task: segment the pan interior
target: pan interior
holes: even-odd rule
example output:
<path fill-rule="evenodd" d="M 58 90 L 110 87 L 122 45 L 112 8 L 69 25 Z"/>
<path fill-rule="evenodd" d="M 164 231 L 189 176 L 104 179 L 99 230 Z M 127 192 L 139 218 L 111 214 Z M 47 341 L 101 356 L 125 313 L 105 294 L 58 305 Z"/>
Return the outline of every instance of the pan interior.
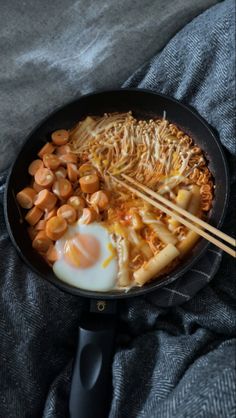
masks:
<path fill-rule="evenodd" d="M 87 115 L 101 115 L 107 112 L 121 112 L 132 111 L 135 117 L 147 119 L 155 117 L 162 117 L 165 110 L 167 120 L 175 124 L 192 137 L 195 143 L 203 150 L 208 161 L 209 167 L 215 179 L 215 196 L 209 222 L 218 228 L 222 223 L 228 198 L 229 188 L 227 166 L 220 144 L 215 134 L 201 117 L 192 109 L 169 97 L 148 91 L 137 89 L 122 89 L 113 91 L 104 91 L 84 96 L 54 112 L 45 120 L 30 134 L 15 161 L 9 174 L 5 196 L 5 214 L 8 230 L 13 242 L 21 256 L 31 269 L 63 290 L 78 295 L 96 298 L 103 298 L 108 299 L 134 296 L 143 294 L 154 290 L 175 280 L 189 269 L 194 262 L 200 257 L 209 245 L 202 238 L 192 251 L 191 255 L 174 271 L 168 275 L 139 288 L 133 288 L 127 293 L 115 291 L 103 293 L 99 292 L 84 291 L 66 284 L 61 281 L 54 275 L 53 271 L 32 248 L 31 242 L 27 234 L 23 211 L 16 205 L 15 194 L 29 183 L 28 166 L 44 143 L 50 140 L 51 133 L 57 129 L 69 129 Z"/>

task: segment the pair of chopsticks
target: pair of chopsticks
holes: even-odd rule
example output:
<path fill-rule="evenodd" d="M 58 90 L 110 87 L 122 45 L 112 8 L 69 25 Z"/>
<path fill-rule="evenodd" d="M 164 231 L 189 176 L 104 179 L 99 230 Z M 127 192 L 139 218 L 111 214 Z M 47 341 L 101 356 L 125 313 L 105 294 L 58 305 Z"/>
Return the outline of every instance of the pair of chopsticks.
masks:
<path fill-rule="evenodd" d="M 118 183 L 150 204 L 175 219 L 213 244 L 227 253 L 236 258 L 236 253 L 235 249 L 236 245 L 236 240 L 233 238 L 214 227 L 185 210 L 181 208 L 172 202 L 130 177 L 122 173 L 122 177 L 130 183 L 136 186 L 135 188 L 122 181 L 119 180 L 115 177 L 112 178 Z M 223 240 L 235 248 L 231 248 L 219 240 L 219 239 Z M 136 188 L 142 189 L 146 194 L 143 193 Z M 152 196 L 155 199 L 152 199 L 146 195 Z M 215 237 L 209 234 L 210 231 Z M 162 203 L 165 205 L 164 207 Z"/>

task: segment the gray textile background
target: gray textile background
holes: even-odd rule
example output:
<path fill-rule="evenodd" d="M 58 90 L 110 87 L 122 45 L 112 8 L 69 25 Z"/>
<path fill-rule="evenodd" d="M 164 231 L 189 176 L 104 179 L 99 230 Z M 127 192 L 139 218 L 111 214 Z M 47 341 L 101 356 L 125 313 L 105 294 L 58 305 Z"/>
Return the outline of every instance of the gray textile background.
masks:
<path fill-rule="evenodd" d="M 235 389 L 236 305 L 235 267 L 230 256 L 223 255 L 221 265 L 213 280 L 193 298 L 180 306 L 166 308 L 160 307 L 158 295 L 151 294 L 145 298 L 139 298 L 121 303 L 122 331 L 129 335 L 129 342 L 118 345 L 113 364 L 113 375 L 114 393 L 110 418 L 170 418 L 174 417 L 233 418 L 236 413 Z M 72 359 L 75 351 L 76 336 L 83 300 L 63 293 L 49 285 L 27 269 L 19 259 L 9 240 L 4 223 L 2 209 L 0 205 L 0 252 L 1 256 L 0 273 L 0 354 L 1 358 L 0 377 L 0 418 L 66 418 Z M 175 36 L 163 50 L 144 67 L 128 80 L 127 85 L 140 85 L 170 94 L 191 104 L 219 131 L 222 141 L 233 155 L 235 151 L 235 134 L 232 123 L 233 111 L 232 95 L 235 90 L 234 73 L 234 4 L 232 0 L 228 0 L 213 7 L 195 19 Z M 224 230 L 232 234 L 235 217 L 234 209 L 236 205 L 235 182 L 232 181 L 231 203 L 225 223 Z M 1 199 L 4 187 L 4 174 L 1 179 L 0 191 Z M 44 93 L 40 94 L 40 105 L 42 110 Z M 22 105 L 21 120 L 22 127 L 25 109 Z M 32 103 L 28 113 L 36 113 Z M 230 178 L 235 179 L 235 167 Z"/>
<path fill-rule="evenodd" d="M 118 87 L 141 65 L 155 53 L 162 48 L 175 33 L 194 17 L 211 5 L 215 4 L 218 0 L 111 0 L 107 1 L 101 0 L 39 0 L 0 0 L 0 7 L 0 122 L 1 131 L 0 142 L 1 149 L 0 158 L 0 170 L 6 168 L 28 132 L 50 111 L 83 93 L 96 89 Z"/>

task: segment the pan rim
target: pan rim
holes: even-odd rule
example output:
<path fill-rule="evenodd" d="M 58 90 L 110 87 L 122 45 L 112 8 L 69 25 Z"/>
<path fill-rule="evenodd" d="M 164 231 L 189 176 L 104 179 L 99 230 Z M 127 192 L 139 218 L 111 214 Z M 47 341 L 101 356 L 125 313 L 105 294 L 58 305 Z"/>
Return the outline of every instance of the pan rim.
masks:
<path fill-rule="evenodd" d="M 122 92 L 132 92 L 158 96 L 170 101 L 176 105 L 181 107 L 192 114 L 207 129 L 218 149 L 224 169 L 225 180 L 225 192 L 223 209 L 216 226 L 220 227 L 223 223 L 228 205 L 230 189 L 229 182 L 229 172 L 225 156 L 223 150 L 222 145 L 214 132 L 212 128 L 198 112 L 190 106 L 185 104 L 178 100 L 165 94 L 154 91 L 150 89 L 130 88 L 119 88 L 115 89 L 104 89 L 91 92 L 80 96 L 75 99 L 64 104 L 56 108 L 46 116 L 30 131 L 22 145 L 9 170 L 6 182 L 4 197 L 4 212 L 7 229 L 12 242 L 17 250 L 18 253 L 23 260 L 40 278 L 45 279 L 61 290 L 74 295 L 84 297 L 91 299 L 97 299 L 114 300 L 127 298 L 141 296 L 154 291 L 175 281 L 184 274 L 200 259 L 210 246 L 210 242 L 204 242 L 199 252 L 193 256 L 185 263 L 184 267 L 179 267 L 173 272 L 158 281 L 154 281 L 142 287 L 136 287 L 126 292 L 122 291 L 98 292 L 85 290 L 66 284 L 55 276 L 53 278 L 47 277 L 38 271 L 27 259 L 22 252 L 16 241 L 12 232 L 8 217 L 7 200 L 9 185 L 14 167 L 22 151 L 32 136 L 45 122 L 51 118 L 58 112 L 70 105 L 74 104 L 85 98 L 105 93 L 114 94 Z"/>

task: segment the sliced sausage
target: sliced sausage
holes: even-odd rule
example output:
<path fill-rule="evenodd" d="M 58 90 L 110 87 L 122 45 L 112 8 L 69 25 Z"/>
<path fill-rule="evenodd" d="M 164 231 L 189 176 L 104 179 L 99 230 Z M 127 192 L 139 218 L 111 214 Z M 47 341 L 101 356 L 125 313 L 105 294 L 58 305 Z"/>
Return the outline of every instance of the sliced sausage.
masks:
<path fill-rule="evenodd" d="M 28 169 L 29 174 L 32 176 L 33 176 L 37 173 L 36 172 L 39 168 L 43 168 L 44 165 L 42 160 L 38 159 L 37 159 L 33 161 L 32 162 L 29 166 Z"/>
<path fill-rule="evenodd" d="M 22 208 L 28 209 L 32 208 L 32 207 L 34 203 L 34 199 L 36 195 L 36 191 L 32 188 L 28 187 L 24 188 L 24 189 L 17 193 L 16 198 L 18 202 Z"/>
<path fill-rule="evenodd" d="M 65 145 L 57 147 L 55 152 L 57 156 L 65 155 L 66 154 L 71 152 L 71 149 L 69 145 Z"/>
<path fill-rule="evenodd" d="M 97 175 L 95 174 L 91 174 L 80 178 L 79 182 L 80 184 L 81 190 L 85 193 L 94 193 L 99 190 L 99 179 Z"/>
<path fill-rule="evenodd" d="M 39 221 L 43 214 L 43 211 L 35 206 L 31 209 L 30 209 L 25 217 L 25 219 L 29 224 L 33 226 Z"/>
<path fill-rule="evenodd" d="M 67 174 L 67 170 L 63 167 L 59 167 L 54 173 L 56 178 L 58 179 L 62 178 L 66 178 Z"/>
<path fill-rule="evenodd" d="M 44 230 L 46 225 L 46 221 L 44 220 L 40 220 L 35 226 L 35 230 L 37 231 Z"/>
<path fill-rule="evenodd" d="M 72 206 L 76 211 L 77 212 L 77 216 L 80 217 L 82 214 L 83 210 L 86 205 L 85 201 L 82 197 L 78 196 L 72 196 L 68 199 L 67 204 L 68 204 Z"/>
<path fill-rule="evenodd" d="M 84 199 L 82 197 L 78 196 L 72 196 L 68 199 L 67 203 L 73 207 L 77 210 L 79 210 L 84 208 L 86 204 Z"/>
<path fill-rule="evenodd" d="M 100 190 L 91 195 L 90 203 L 93 205 L 96 205 L 101 211 L 107 208 L 109 203 L 108 195 L 104 191 Z"/>
<path fill-rule="evenodd" d="M 33 240 L 32 245 L 34 249 L 40 252 L 46 253 L 52 244 L 52 242 L 50 238 L 46 235 L 45 231 L 40 231 Z"/>
<path fill-rule="evenodd" d="M 43 157 L 43 162 L 45 166 L 46 167 L 52 170 L 56 170 L 60 165 L 61 164 L 60 160 L 56 155 L 52 154 L 44 154 Z"/>
<path fill-rule="evenodd" d="M 97 172 L 95 168 L 89 163 L 85 163 L 81 165 L 78 170 L 79 177 L 83 177 L 88 175 L 91 174 L 96 174 Z"/>
<path fill-rule="evenodd" d="M 54 216 L 58 215 L 57 214 L 57 208 L 54 207 L 53 209 L 49 211 L 46 209 L 45 211 L 44 220 L 46 220 L 46 221 L 53 217 Z"/>
<path fill-rule="evenodd" d="M 66 231 L 67 229 L 67 223 L 65 219 L 60 216 L 55 216 L 53 217 L 47 221 L 45 230 L 46 234 L 51 240 L 55 241 L 61 238 Z"/>
<path fill-rule="evenodd" d="M 71 196 L 73 191 L 72 186 L 69 180 L 65 179 L 59 179 L 55 181 L 52 187 L 53 193 L 57 196 L 62 200 L 66 200 Z"/>
<path fill-rule="evenodd" d="M 71 182 L 75 182 L 76 181 L 78 176 L 77 165 L 72 163 L 68 163 L 67 166 L 68 178 Z"/>
<path fill-rule="evenodd" d="M 96 220 L 97 216 L 96 212 L 91 208 L 84 208 L 82 214 L 82 215 L 79 219 L 79 223 L 82 224 L 88 224 Z"/>
<path fill-rule="evenodd" d="M 35 182 L 40 186 L 46 187 L 50 187 L 53 183 L 55 179 L 55 177 L 53 173 L 50 169 L 46 168 L 41 168 L 36 172 L 35 177 Z"/>
<path fill-rule="evenodd" d="M 55 150 L 55 146 L 51 143 L 47 142 L 41 149 L 38 153 L 38 156 L 41 158 L 43 158 L 43 155 L 47 154 L 51 154 Z"/>
<path fill-rule="evenodd" d="M 38 185 L 34 180 L 33 185 L 34 186 L 32 186 L 34 190 L 38 193 L 42 190 L 44 190 L 45 187 L 43 186 Z"/>
<path fill-rule="evenodd" d="M 77 217 L 77 212 L 74 207 L 70 206 L 72 205 L 64 204 L 57 210 L 57 215 L 62 217 L 66 220 L 68 224 L 72 224 L 76 221 Z"/>
<path fill-rule="evenodd" d="M 48 250 L 46 254 L 46 257 L 50 263 L 54 263 L 58 258 L 58 255 L 56 249 L 54 245 L 51 245 Z"/>
<path fill-rule="evenodd" d="M 51 136 L 52 140 L 55 145 L 60 145 L 58 146 L 64 145 L 68 142 L 69 138 L 69 132 L 67 130 L 61 129 L 62 130 L 57 130 L 53 132 Z"/>
<path fill-rule="evenodd" d="M 57 201 L 57 197 L 52 193 L 46 189 L 40 191 L 36 197 L 34 202 L 35 206 L 36 206 L 42 210 L 44 210 L 51 211 L 55 206 Z"/>

